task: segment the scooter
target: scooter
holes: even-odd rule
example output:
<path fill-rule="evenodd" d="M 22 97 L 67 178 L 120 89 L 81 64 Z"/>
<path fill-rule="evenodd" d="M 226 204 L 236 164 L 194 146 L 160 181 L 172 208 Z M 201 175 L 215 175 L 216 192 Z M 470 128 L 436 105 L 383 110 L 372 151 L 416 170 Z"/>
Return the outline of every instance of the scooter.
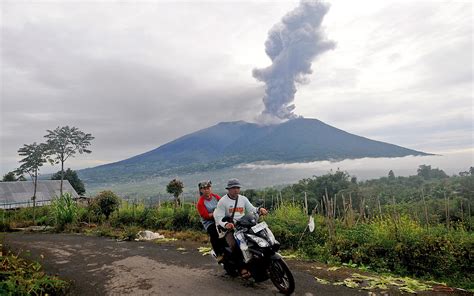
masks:
<path fill-rule="evenodd" d="M 258 215 L 254 213 L 245 216 L 235 223 L 235 228 L 233 232 L 234 237 L 242 252 L 244 262 L 247 268 L 256 282 L 261 282 L 270 279 L 277 289 L 282 293 L 288 295 L 294 292 L 295 286 L 294 278 L 288 266 L 279 253 L 280 244 L 275 238 L 272 232 L 265 221 L 258 223 Z M 232 276 L 237 276 L 239 271 L 238 268 L 239 264 L 233 258 L 231 248 L 227 246 L 224 252 L 224 258 L 222 262 L 223 267 L 228 274 Z"/>

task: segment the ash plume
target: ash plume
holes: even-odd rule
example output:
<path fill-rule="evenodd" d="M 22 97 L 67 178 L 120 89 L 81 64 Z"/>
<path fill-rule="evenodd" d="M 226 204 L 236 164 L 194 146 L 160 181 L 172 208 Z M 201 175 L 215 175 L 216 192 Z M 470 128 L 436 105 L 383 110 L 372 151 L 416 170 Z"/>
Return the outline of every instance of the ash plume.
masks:
<path fill-rule="evenodd" d="M 299 117 L 293 112 L 296 107 L 293 103 L 296 90 L 296 83 L 307 83 L 305 76 L 312 73 L 311 64 L 314 59 L 321 54 L 335 47 L 335 42 L 327 40 L 321 27 L 321 23 L 330 6 L 320 1 L 307 1 L 303 0 L 298 7 L 284 16 L 268 33 L 268 38 L 265 43 L 266 53 L 272 61 L 271 65 L 265 68 L 253 70 L 253 77 L 266 84 L 265 93 L 263 100 L 265 108 L 260 115 L 260 121 L 279 121 Z"/>

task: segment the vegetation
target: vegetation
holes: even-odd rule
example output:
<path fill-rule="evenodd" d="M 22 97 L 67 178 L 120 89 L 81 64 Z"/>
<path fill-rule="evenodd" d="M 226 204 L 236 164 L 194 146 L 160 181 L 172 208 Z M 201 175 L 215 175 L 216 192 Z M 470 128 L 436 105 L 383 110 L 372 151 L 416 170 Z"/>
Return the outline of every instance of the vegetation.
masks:
<path fill-rule="evenodd" d="M 56 227 L 60 230 L 64 229 L 67 224 L 71 224 L 75 222 L 78 216 L 78 207 L 72 198 L 71 193 L 65 193 L 58 197 L 54 198 L 51 205 L 51 211 Z"/>
<path fill-rule="evenodd" d="M 183 191 L 183 189 L 184 185 L 182 181 L 175 179 L 173 179 L 173 180 L 169 182 L 166 188 L 167 192 L 171 194 L 173 194 L 175 201 L 175 206 L 177 207 L 181 205 L 181 201 L 179 197 Z"/>
<path fill-rule="evenodd" d="M 20 160 L 21 165 L 16 172 L 18 175 L 22 175 L 26 173 L 30 175 L 32 180 L 34 184 L 34 190 L 32 198 L 33 202 L 33 222 L 35 222 L 36 196 L 37 189 L 38 173 L 41 167 L 46 161 L 46 152 L 47 148 L 45 144 L 37 144 L 35 141 L 33 144 L 27 145 L 26 144 L 18 150 L 19 155 L 25 157 Z"/>
<path fill-rule="evenodd" d="M 17 179 L 17 172 L 7 172 L 9 173 L 5 174 L 0 182 L 9 182 L 22 181 L 26 181 L 26 179 L 21 174 Z"/>
<path fill-rule="evenodd" d="M 421 166 L 417 175 L 408 177 L 397 177 L 393 171 L 379 179 L 360 182 L 346 172 L 336 171 L 322 176 L 304 179 L 295 184 L 280 188 L 269 188 L 262 190 L 250 189 L 242 192 L 255 203 L 270 209 L 270 214 L 263 218 L 268 223 L 285 250 L 289 250 L 306 258 L 333 264 L 339 264 L 382 272 L 391 272 L 396 274 L 446 282 L 451 285 L 473 290 L 474 234 L 471 206 L 474 189 L 474 170 L 462 172 L 457 176 L 445 176 L 444 171 L 428 166 Z M 77 229 L 78 225 L 88 225 L 86 232 L 132 240 L 140 229 L 175 231 L 194 231 L 202 234 L 202 228 L 194 203 L 161 202 L 153 204 L 130 200 L 123 200 L 110 191 L 100 192 L 89 205 L 75 209 L 76 219 L 39 219 L 39 224 L 57 226 L 61 225 L 67 229 Z M 10 212 L 3 212 L 3 226 L 7 229 L 22 219 L 28 221 L 31 216 L 30 210 L 24 209 L 14 215 Z M 54 205 L 50 207 L 43 207 L 42 215 L 56 216 L 59 208 Z M 308 219 L 312 213 L 316 226 L 314 232 L 308 232 Z M 101 205 L 100 200 L 109 201 Z"/>
<path fill-rule="evenodd" d="M 47 140 L 46 144 L 48 148 L 48 152 L 47 154 L 51 163 L 61 164 L 61 175 L 60 196 L 63 192 L 64 168 L 64 162 L 70 157 L 74 157 L 76 152 L 83 153 L 90 153 L 92 152 L 86 148 L 91 145 L 90 141 L 94 139 L 91 134 L 87 134 L 74 127 L 64 126 L 66 127 L 58 127 L 54 130 L 47 130 L 48 134 L 44 136 Z"/>
<path fill-rule="evenodd" d="M 54 295 L 65 294 L 69 285 L 68 283 L 54 276 L 47 275 L 42 269 L 41 265 L 37 262 L 26 260 L 23 258 L 10 252 L 6 252 L 1 248 L 3 244 L 0 244 L 0 295 Z"/>
<path fill-rule="evenodd" d="M 108 220 L 111 214 L 118 208 L 120 203 L 120 199 L 116 194 L 111 191 L 103 191 L 99 193 L 99 194 L 94 200 L 92 205 L 98 215 L 104 215 L 106 219 L 107 220 Z"/>
<path fill-rule="evenodd" d="M 68 180 L 71 185 L 74 189 L 79 195 L 83 195 L 86 192 L 85 187 L 81 179 L 80 179 L 75 171 L 69 168 L 65 171 L 63 176 L 64 180 Z M 62 173 L 63 172 L 59 171 L 58 172 L 52 175 L 51 180 L 61 180 Z"/>

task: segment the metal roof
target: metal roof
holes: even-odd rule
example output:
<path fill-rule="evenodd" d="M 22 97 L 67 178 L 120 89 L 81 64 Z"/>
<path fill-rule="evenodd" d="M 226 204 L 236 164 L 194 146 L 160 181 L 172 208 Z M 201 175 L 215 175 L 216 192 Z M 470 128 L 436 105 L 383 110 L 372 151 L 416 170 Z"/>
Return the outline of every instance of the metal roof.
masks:
<path fill-rule="evenodd" d="M 9 209 L 9 208 L 26 207 L 33 205 L 32 198 L 34 190 L 34 183 L 31 181 L 17 181 L 15 182 L 0 182 L 0 208 Z M 60 190 L 60 180 L 38 180 L 36 198 L 37 205 L 49 204 L 51 199 L 56 196 L 59 196 Z M 75 198 L 79 197 L 78 195 L 71 185 L 68 180 L 63 180 L 63 193 L 68 192 Z"/>

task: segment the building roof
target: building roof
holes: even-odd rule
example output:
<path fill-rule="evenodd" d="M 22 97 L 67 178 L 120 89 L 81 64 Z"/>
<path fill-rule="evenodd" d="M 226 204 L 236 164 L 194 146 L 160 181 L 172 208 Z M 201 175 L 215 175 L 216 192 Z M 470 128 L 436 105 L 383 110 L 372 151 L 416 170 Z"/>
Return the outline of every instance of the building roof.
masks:
<path fill-rule="evenodd" d="M 34 191 L 34 183 L 31 181 L 17 181 L 15 182 L 0 182 L 0 208 L 9 209 L 9 208 L 26 207 L 33 205 L 32 198 Z M 37 205 L 49 204 L 52 198 L 60 195 L 60 180 L 38 180 L 36 196 L 36 201 Z M 78 195 L 71 185 L 68 180 L 63 180 L 63 193 L 68 192 L 75 198 L 79 197 Z"/>

